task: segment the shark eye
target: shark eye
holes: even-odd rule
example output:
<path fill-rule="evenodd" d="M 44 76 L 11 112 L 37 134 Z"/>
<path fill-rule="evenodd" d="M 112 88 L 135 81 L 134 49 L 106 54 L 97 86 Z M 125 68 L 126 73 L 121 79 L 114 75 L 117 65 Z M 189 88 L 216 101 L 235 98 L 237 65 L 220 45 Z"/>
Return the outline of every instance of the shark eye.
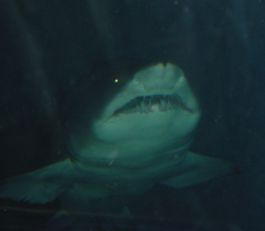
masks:
<path fill-rule="evenodd" d="M 113 81 L 114 83 L 118 84 L 119 82 L 119 78 L 114 78 Z"/>
<path fill-rule="evenodd" d="M 125 75 L 118 73 L 114 73 L 109 80 L 111 81 L 111 84 L 114 88 L 115 86 L 115 89 L 123 87 L 126 83 L 127 81 L 128 83 L 128 77 Z"/>
<path fill-rule="evenodd" d="M 111 80 L 113 85 L 116 87 L 120 87 L 124 85 L 125 83 L 125 78 L 124 80 L 123 76 L 113 76 Z"/>

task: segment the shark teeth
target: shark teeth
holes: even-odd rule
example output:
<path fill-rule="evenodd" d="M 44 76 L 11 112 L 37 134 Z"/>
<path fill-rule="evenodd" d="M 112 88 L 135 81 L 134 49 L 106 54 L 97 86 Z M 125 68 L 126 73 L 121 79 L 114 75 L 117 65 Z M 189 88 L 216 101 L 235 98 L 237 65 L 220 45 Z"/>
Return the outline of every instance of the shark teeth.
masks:
<path fill-rule="evenodd" d="M 181 108 L 185 110 L 190 111 L 190 110 L 184 103 L 181 98 L 177 95 L 151 95 L 149 96 L 139 96 L 126 103 L 126 104 L 114 111 L 113 116 L 115 116 L 119 114 L 142 113 L 149 113 L 155 111 L 159 111 L 163 112 L 176 109 Z"/>

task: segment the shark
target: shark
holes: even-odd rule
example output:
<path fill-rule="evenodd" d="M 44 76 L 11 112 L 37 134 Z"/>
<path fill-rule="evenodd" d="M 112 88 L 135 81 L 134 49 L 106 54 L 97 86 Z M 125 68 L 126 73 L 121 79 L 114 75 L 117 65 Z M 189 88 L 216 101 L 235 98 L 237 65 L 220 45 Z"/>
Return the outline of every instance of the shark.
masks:
<path fill-rule="evenodd" d="M 194 134 L 201 117 L 201 110 L 197 99 L 194 94 L 182 69 L 173 63 L 161 62 L 143 68 L 134 73 L 130 81 L 105 104 L 99 117 L 94 120 L 89 128 L 88 135 L 72 135 L 68 142 L 74 152 L 65 159 L 24 174 L 6 179 L 0 186 L 0 197 L 29 203 L 44 204 L 58 199 L 65 202 L 68 207 L 88 208 L 91 202 L 103 198 L 136 195 L 142 194 L 158 184 L 163 184 L 175 188 L 180 188 L 194 185 L 228 173 L 231 169 L 230 164 L 226 161 L 213 156 L 197 154 L 190 150 Z"/>

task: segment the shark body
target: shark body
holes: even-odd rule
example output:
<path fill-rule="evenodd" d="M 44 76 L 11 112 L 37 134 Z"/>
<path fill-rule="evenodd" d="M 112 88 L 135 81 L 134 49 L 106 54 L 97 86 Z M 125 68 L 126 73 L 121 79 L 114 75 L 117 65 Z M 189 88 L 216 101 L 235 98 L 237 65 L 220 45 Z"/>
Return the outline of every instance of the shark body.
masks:
<path fill-rule="evenodd" d="M 109 101 L 103 110 L 101 116 L 93 122 L 89 132 L 89 137 L 72 136 L 70 142 L 75 154 L 64 160 L 25 174 L 8 179 L 0 188 L 0 197 L 33 203 L 46 203 L 60 197 L 67 201 L 72 201 L 75 206 L 88 206 L 89 202 L 101 198 L 107 198 L 114 195 L 131 195 L 143 193 L 157 183 L 165 184 L 177 188 L 193 185 L 210 179 L 216 176 L 224 174 L 229 171 L 229 165 L 220 159 L 201 155 L 190 152 L 189 148 L 192 140 L 192 136 L 200 118 L 201 113 L 197 100 L 191 90 L 182 70 L 175 65 L 170 63 L 162 64 L 162 63 L 142 69 L 135 73 L 131 81 Z"/>

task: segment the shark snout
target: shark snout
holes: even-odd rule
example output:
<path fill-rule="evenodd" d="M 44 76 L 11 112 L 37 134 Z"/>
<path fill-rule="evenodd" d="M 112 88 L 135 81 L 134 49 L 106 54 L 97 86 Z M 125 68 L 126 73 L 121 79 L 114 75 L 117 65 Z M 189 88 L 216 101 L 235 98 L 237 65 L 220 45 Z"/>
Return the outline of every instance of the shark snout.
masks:
<path fill-rule="evenodd" d="M 179 80 L 183 74 L 183 72 L 176 66 L 170 63 L 159 63 L 157 64 L 149 67 L 137 73 L 136 77 L 135 75 L 135 80 L 139 82 L 146 91 L 152 91 L 160 89 L 163 90 L 173 90 Z"/>

